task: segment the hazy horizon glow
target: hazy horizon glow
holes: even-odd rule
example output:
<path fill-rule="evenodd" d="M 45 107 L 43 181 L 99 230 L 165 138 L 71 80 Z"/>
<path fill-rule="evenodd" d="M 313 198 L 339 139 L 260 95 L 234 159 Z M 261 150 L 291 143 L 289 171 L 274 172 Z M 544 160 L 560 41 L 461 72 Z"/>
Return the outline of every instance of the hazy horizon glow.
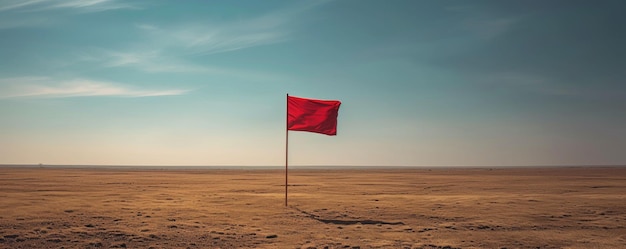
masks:
<path fill-rule="evenodd" d="M 282 165 L 284 161 L 285 125 L 285 95 L 342 100 L 337 137 L 290 131 L 290 165 L 483 166 L 584 165 L 626 165 L 626 69 L 625 2 L 621 1 L 400 1 L 221 1 L 177 3 L 166 1 L 39 1 L 5 1 L 0 3 L 0 135 L 0 164 L 117 165 Z"/>

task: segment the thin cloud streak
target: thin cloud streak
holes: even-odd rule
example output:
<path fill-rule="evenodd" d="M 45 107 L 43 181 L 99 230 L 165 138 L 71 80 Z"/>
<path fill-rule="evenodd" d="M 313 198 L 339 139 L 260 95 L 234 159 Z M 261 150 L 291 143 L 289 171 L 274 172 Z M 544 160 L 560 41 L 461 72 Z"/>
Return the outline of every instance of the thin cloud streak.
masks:
<path fill-rule="evenodd" d="M 0 11 L 5 11 L 14 9 L 18 9 L 23 7 L 35 5 L 44 2 L 49 1 L 47 0 L 34 0 L 26 1 L 18 0 L 16 1 L 6 1 L 2 3 L 0 3 Z"/>
<path fill-rule="evenodd" d="M 188 55 L 205 55 L 229 52 L 255 47 L 285 42 L 293 39 L 293 34 L 302 14 L 329 1 L 319 1 L 314 3 L 302 3 L 280 10 L 248 19 L 221 23 L 216 23 L 209 20 L 199 20 L 195 22 L 181 25 L 169 26 L 160 26 L 155 24 L 145 23 L 136 24 L 135 27 L 145 32 L 149 37 L 151 41 L 159 41 L 159 46 L 181 50 Z M 204 23 L 199 25 L 196 23 Z"/>
<path fill-rule="evenodd" d="M 244 70 L 195 64 L 190 63 L 178 56 L 169 56 L 163 55 L 161 51 L 154 50 L 144 51 L 115 51 L 98 48 L 92 48 L 77 54 L 77 57 L 73 63 L 95 63 L 103 67 L 120 68 L 129 68 L 150 73 L 194 73 L 212 75 L 218 75 L 242 79 L 268 81 L 287 81 L 292 80 L 288 76 L 258 71 Z"/>
<path fill-rule="evenodd" d="M 83 52 L 78 55 L 77 62 L 93 62 L 105 67 L 130 68 L 152 73 L 221 73 L 223 70 L 200 65 L 191 64 L 179 59 L 174 58 L 177 56 L 164 56 L 161 52 L 156 50 L 146 51 L 116 51 L 97 48 Z"/>
<path fill-rule="evenodd" d="M 0 3 L 0 12 L 4 11 L 17 10 L 23 12 L 33 12 L 50 10 L 55 9 L 71 9 L 92 12 L 97 12 L 118 9 L 136 9 L 139 7 L 126 3 L 120 3 L 116 0 L 69 0 L 65 1 L 45 0 L 32 0 L 28 1 L 11 1 Z"/>
<path fill-rule="evenodd" d="M 74 13 L 82 14 L 122 9 L 141 9 L 139 6 L 126 3 L 121 3 L 116 0 L 70 0 L 66 1 L 48 0 L 28 0 L 22 1 L 19 0 L 15 1 L 4 1 L 0 2 L 0 30 L 30 27 L 44 27 L 51 26 L 64 19 L 63 14 Z"/>
<path fill-rule="evenodd" d="M 229 52 L 254 47 L 273 44 L 283 42 L 288 40 L 288 33 L 287 29 L 280 26 L 262 27 L 257 28 L 253 21 L 244 23 L 230 24 L 223 24 L 214 26 L 184 25 L 176 27 L 159 27 L 155 25 L 143 24 L 136 26 L 141 30 L 145 31 L 151 40 L 158 41 L 165 47 L 182 50 L 184 54 L 198 54 L 203 55 Z"/>
<path fill-rule="evenodd" d="M 175 89 L 160 90 L 138 89 L 117 83 L 84 79 L 75 79 L 64 81 L 60 81 L 45 77 L 19 77 L 17 78 L 8 78 L 0 79 L 0 87 L 4 94 L 0 95 L 1 99 L 30 97 L 35 98 L 57 98 L 76 97 L 99 96 L 124 97 L 147 97 L 160 96 L 181 95 L 189 92 L 189 90 Z"/>

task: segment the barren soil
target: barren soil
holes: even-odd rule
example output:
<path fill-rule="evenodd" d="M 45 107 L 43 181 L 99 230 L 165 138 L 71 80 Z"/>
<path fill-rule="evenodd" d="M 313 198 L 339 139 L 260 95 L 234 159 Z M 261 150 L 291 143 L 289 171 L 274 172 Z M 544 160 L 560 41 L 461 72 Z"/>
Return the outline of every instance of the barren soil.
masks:
<path fill-rule="evenodd" d="M 290 170 L 289 207 L 284 207 L 284 172 L 280 170 L 207 170 L 67 169 L 0 167 L 0 248 L 429 248 L 626 248 L 626 167 L 499 168 L 487 169 L 410 169 Z"/>

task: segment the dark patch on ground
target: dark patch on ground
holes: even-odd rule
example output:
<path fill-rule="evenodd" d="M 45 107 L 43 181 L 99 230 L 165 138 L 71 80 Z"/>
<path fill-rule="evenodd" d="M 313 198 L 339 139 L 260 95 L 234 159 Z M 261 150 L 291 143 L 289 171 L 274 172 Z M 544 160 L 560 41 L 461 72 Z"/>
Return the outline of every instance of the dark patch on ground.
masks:
<path fill-rule="evenodd" d="M 404 223 L 402 222 L 391 222 L 379 220 L 363 219 L 349 219 L 351 220 L 343 219 L 324 219 L 317 215 L 309 213 L 305 211 L 295 208 L 297 210 L 303 214 L 304 214 L 309 218 L 328 224 L 347 225 L 361 224 L 364 225 L 404 225 Z"/>

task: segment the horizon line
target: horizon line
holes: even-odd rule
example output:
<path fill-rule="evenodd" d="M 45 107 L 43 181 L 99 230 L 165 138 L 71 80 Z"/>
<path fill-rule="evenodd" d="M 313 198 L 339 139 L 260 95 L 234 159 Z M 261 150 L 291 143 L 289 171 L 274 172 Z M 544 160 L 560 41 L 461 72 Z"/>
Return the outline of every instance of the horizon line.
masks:
<path fill-rule="evenodd" d="M 328 169 L 358 169 L 362 168 L 377 169 L 397 169 L 418 168 L 422 169 L 451 168 L 479 168 L 477 169 L 486 168 L 571 168 L 594 167 L 626 167 L 626 164 L 580 164 L 576 165 L 490 165 L 441 165 L 437 166 L 419 165 L 289 165 L 289 168 Z M 125 165 L 121 164 L 117 165 L 105 164 L 0 164 L 2 168 L 20 167 L 35 168 L 125 168 L 164 169 L 168 168 L 189 169 L 277 169 L 283 169 L 285 165 Z"/>

